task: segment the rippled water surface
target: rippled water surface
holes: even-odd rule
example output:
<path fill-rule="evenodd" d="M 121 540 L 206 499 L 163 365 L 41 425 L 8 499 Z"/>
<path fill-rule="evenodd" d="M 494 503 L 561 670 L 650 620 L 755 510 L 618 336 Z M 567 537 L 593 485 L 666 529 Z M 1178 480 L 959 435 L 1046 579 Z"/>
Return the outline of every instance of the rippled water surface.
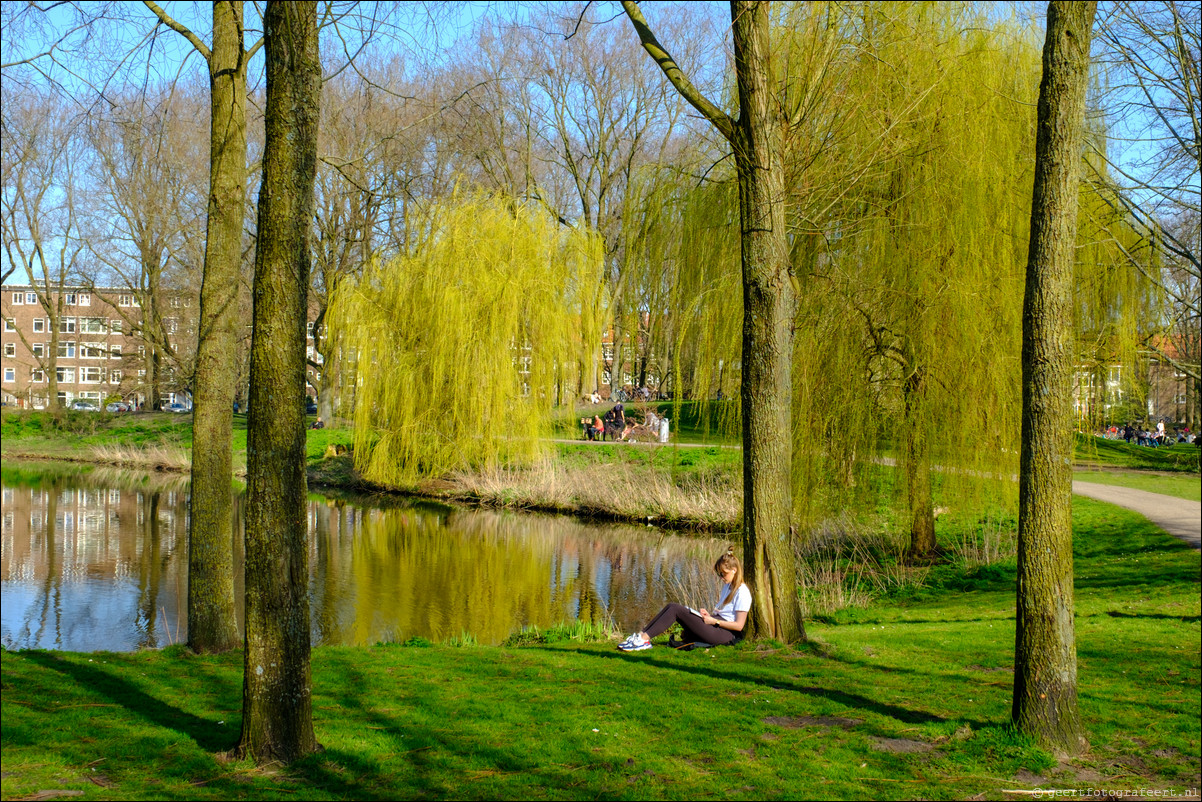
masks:
<path fill-rule="evenodd" d="M 571 518 L 361 498 L 327 498 L 313 493 L 308 506 L 313 644 L 366 644 L 420 637 L 438 641 L 467 634 L 492 645 L 525 626 L 547 627 L 564 621 L 612 619 L 624 630 L 638 627 L 668 599 L 707 604 L 717 587 L 708 569 L 723 542 L 675 536 L 647 527 L 587 524 Z M 85 470 L 5 462 L 2 479 L 2 531 L 0 535 L 0 636 L 7 648 L 48 648 L 81 651 L 151 648 L 186 641 L 187 480 L 101 469 Z M 241 594 L 241 509 L 235 542 L 239 606 Z"/>

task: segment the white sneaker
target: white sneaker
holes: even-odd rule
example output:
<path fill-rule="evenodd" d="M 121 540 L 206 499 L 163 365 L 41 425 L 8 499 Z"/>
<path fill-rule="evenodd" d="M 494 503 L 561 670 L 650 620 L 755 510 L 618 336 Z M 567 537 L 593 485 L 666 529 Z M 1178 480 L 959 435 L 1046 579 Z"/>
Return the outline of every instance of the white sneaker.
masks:
<path fill-rule="evenodd" d="M 618 645 L 618 649 L 626 650 L 636 643 L 642 641 L 638 637 L 638 633 L 633 633 Z"/>

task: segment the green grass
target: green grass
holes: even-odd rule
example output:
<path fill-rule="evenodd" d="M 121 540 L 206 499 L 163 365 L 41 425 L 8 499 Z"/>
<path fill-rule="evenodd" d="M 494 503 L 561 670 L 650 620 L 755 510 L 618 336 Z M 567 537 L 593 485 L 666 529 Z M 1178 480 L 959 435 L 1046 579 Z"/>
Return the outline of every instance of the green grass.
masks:
<path fill-rule="evenodd" d="M 55 412 L 6 410 L 0 420 L 0 435 L 3 439 L 5 456 L 37 456 L 55 458 L 86 458 L 90 448 L 101 446 L 117 446 L 131 451 L 166 446 L 190 451 L 192 444 L 192 416 L 167 413 L 94 413 L 69 411 Z M 349 428 L 329 428 L 307 431 L 306 457 L 310 467 L 321 461 L 329 444 L 350 445 L 354 436 Z M 247 415 L 234 414 L 232 430 L 232 455 L 235 473 L 244 472 L 246 467 L 247 433 Z"/>
<path fill-rule="evenodd" d="M 1192 444 L 1175 444 L 1165 447 L 1151 447 L 1129 444 L 1122 440 L 1112 440 L 1077 432 L 1075 458 L 1077 465 L 1093 467 L 1097 466 L 1193 473 L 1199 474 L 1199 446 Z"/>
<path fill-rule="evenodd" d="M 1131 488 L 1196 501 L 1202 501 L 1202 483 L 1197 476 L 1185 475 L 1173 475 L 1160 472 L 1153 473 L 1129 471 L 1079 471 L 1074 472 L 1074 480 Z"/>
<path fill-rule="evenodd" d="M 79 790 L 84 799 L 629 798 L 1003 799 L 1004 788 L 1145 788 L 1180 791 L 1196 784 L 1200 746 L 1199 555 L 1133 514 L 1081 498 L 1074 503 L 1080 707 L 1092 749 L 1085 757 L 1062 764 L 1008 727 L 1014 630 L 1014 563 L 967 572 L 941 565 L 926 591 L 838 614 L 832 623 L 809 625 L 812 644 L 797 650 L 765 644 L 687 653 L 661 648 L 631 654 L 573 639 L 531 638 L 521 647 L 431 645 L 319 648 L 313 654 L 314 726 L 325 751 L 285 768 L 261 769 L 220 756 L 236 743 L 240 724 L 241 654 L 196 658 L 177 648 L 128 654 L 3 653 L 3 799 L 20 798 L 48 789 Z"/>

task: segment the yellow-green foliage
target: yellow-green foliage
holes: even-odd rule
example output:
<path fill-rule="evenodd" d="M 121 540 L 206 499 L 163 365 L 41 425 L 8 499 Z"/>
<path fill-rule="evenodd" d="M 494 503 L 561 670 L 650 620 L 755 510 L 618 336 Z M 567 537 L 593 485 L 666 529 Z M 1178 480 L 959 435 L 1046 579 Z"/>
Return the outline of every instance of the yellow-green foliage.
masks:
<path fill-rule="evenodd" d="M 799 290 L 794 362 L 794 509 L 802 519 L 847 502 L 849 493 L 871 489 L 857 484 L 856 470 L 877 455 L 893 456 L 904 425 L 922 426 L 929 434 L 936 463 L 957 469 L 946 475 L 943 487 L 979 485 L 981 475 L 1008 475 L 1017 469 L 1022 293 L 1033 169 L 1035 104 L 1040 68 L 1039 40 L 1023 27 L 981 17 L 964 5 L 875 3 L 783 18 L 775 31 L 788 106 L 800 109 L 788 146 L 789 218 L 793 263 Z M 737 200 L 732 190 L 702 188 L 684 205 L 678 287 L 672 306 L 682 318 L 677 358 L 683 378 L 695 397 L 712 397 L 719 385 L 717 365 L 739 365 L 741 305 Z M 928 378 L 908 422 L 903 422 L 902 384 L 916 368 Z M 737 397 L 738 370 L 724 370 L 720 383 L 727 397 Z"/>
<path fill-rule="evenodd" d="M 331 312 L 337 340 L 354 373 L 355 464 L 366 478 L 386 484 L 403 484 L 458 468 L 494 466 L 498 460 L 519 461 L 537 456 L 537 439 L 548 433 L 550 408 L 576 384 L 575 368 L 582 350 L 594 342 L 599 323 L 580 298 L 596 293 L 602 257 L 599 239 L 589 231 L 561 226 L 541 211 L 503 197 L 477 195 L 432 206 L 419 223 L 425 235 L 410 255 L 370 267 L 357 282 L 345 281 L 332 293 Z"/>

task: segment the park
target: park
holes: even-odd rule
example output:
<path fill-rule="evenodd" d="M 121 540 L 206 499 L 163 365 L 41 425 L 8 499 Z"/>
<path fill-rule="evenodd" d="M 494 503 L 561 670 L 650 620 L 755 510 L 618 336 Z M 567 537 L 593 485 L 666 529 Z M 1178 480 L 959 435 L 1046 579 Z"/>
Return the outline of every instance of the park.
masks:
<path fill-rule="evenodd" d="M 4 5 L 4 282 L 2 798 L 973 798 L 1198 796 L 1202 747 L 1199 522 L 1198 7 L 1173 2 L 1026 6 L 890 3 L 564 4 L 219 3 L 206 10 L 180 3 Z"/>

